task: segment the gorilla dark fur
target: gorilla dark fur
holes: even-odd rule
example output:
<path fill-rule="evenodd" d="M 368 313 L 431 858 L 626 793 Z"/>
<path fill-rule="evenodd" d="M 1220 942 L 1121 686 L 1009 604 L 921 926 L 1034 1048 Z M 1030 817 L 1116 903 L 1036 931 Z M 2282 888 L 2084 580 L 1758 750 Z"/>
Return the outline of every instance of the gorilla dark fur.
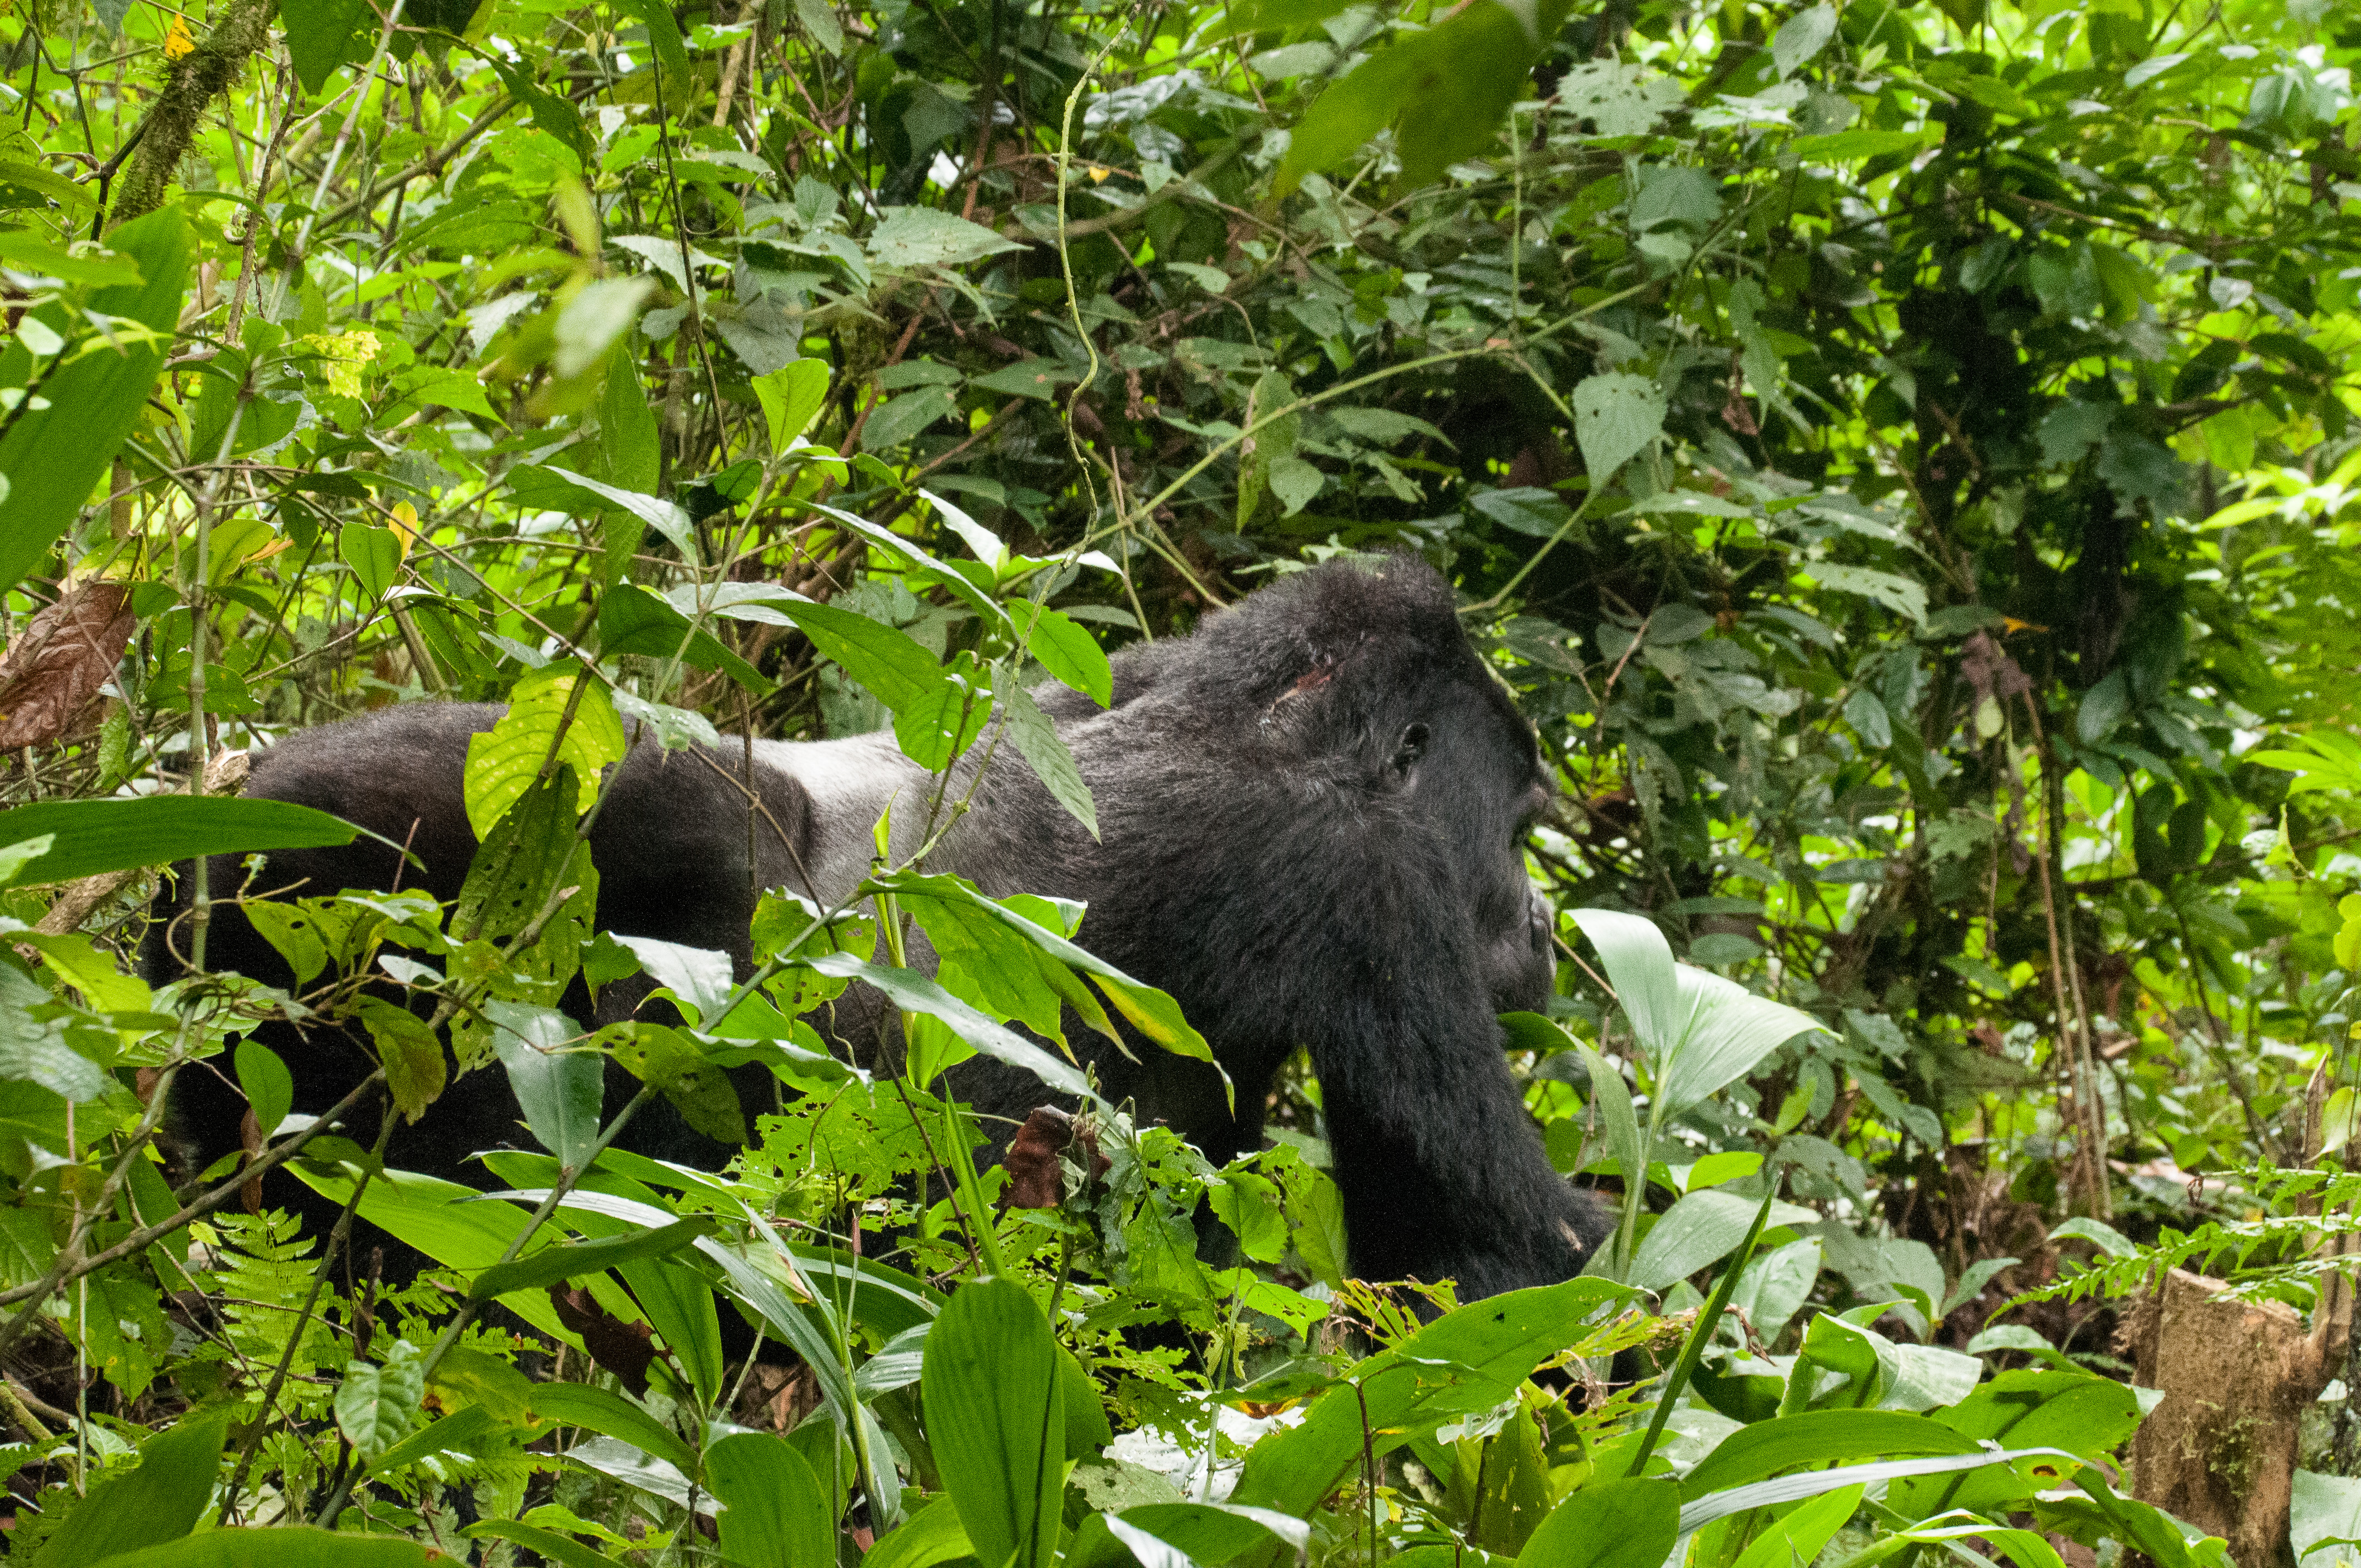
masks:
<path fill-rule="evenodd" d="M 1573 1277 L 1612 1223 L 1597 1199 L 1564 1182 L 1548 1162 L 1503 1058 L 1497 1011 L 1541 1006 L 1553 973 L 1550 917 L 1524 872 L 1522 842 L 1551 793 L 1532 733 L 1463 637 L 1447 585 L 1423 564 L 1398 557 L 1375 565 L 1337 561 L 1276 582 L 1181 639 L 1135 646 L 1115 657 L 1113 707 L 1055 686 L 1038 692 L 1093 792 L 1103 839 L 1095 843 L 1005 746 L 929 868 L 957 872 L 994 894 L 1025 891 L 1087 901 L 1082 941 L 1106 960 L 1174 995 L 1236 1084 L 1235 1117 L 1207 1068 L 1140 1044 L 1136 1065 L 1085 1028 L 1068 1027 L 1112 1100 L 1174 1126 L 1218 1164 L 1258 1146 L 1269 1080 L 1295 1046 L 1307 1046 L 1319 1077 L 1356 1273 L 1366 1278 L 1455 1278 L 1468 1298 Z M 739 743 L 702 756 L 635 747 L 592 832 L 600 927 L 746 956 L 752 886 L 784 886 L 832 905 L 867 871 L 873 822 L 895 792 L 898 831 L 915 836 L 928 780 L 880 734 L 823 742 L 755 742 L 755 781 L 766 810 L 751 844 Z M 497 707 L 417 704 L 294 735 L 256 758 L 247 793 L 324 808 L 412 850 L 423 862 L 401 883 L 455 898 L 475 849 L 459 793 L 467 738 L 499 718 Z M 514 1103 L 482 1075 L 393 1135 L 388 1163 L 459 1179 L 467 1155 L 518 1141 Z M 259 886 L 315 893 L 391 883 L 395 852 L 368 839 L 345 849 L 273 853 Z M 339 1032 L 266 1030 L 297 1075 L 297 1111 L 324 1111 L 368 1070 L 360 1051 Z M 225 1075 L 203 1067 L 180 1075 L 171 1110 L 198 1167 L 236 1147 L 244 1106 Z M 1029 1075 L 979 1058 L 957 1069 L 953 1089 L 988 1113 L 1019 1117 L 1048 1095 Z M 231 906 L 220 906 L 208 940 L 212 965 L 284 983 L 285 966 Z M 721 1154 L 654 1106 L 624 1141 L 644 1151 L 709 1165 Z M 210 873 L 216 891 L 239 884 L 226 856 Z M 150 974 L 178 970 L 156 939 Z"/>

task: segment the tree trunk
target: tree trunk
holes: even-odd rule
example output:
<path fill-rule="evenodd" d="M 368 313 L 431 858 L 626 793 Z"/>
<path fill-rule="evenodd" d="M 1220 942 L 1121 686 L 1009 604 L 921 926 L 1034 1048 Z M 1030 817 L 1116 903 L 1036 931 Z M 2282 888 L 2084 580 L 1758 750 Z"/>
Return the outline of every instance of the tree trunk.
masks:
<path fill-rule="evenodd" d="M 2318 1329 L 2307 1327 L 2301 1313 L 2279 1302 L 2238 1302 L 2219 1297 L 2224 1282 L 2176 1268 L 2136 1310 L 2126 1329 L 2140 1386 L 2161 1390 L 2164 1398 L 2143 1421 L 2131 1449 L 2135 1496 L 2228 1541 L 2231 1558 L 2243 1568 L 2279 1568 L 2290 1561 L 2288 1531 L 2293 1475 L 2298 1463 L 2298 1418 L 2325 1386 L 2343 1352 L 2345 1292 L 2334 1286 L 2324 1291 Z"/>

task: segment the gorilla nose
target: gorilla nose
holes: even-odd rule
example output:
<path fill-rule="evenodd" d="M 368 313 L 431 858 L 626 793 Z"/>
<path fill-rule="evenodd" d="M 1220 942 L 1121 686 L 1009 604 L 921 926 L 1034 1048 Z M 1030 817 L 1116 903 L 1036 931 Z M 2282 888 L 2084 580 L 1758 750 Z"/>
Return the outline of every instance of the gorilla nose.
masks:
<path fill-rule="evenodd" d="M 1554 927 L 1554 911 L 1537 891 L 1530 894 L 1528 917 L 1530 939 L 1532 950 L 1537 958 L 1545 958 L 1551 955 Z"/>

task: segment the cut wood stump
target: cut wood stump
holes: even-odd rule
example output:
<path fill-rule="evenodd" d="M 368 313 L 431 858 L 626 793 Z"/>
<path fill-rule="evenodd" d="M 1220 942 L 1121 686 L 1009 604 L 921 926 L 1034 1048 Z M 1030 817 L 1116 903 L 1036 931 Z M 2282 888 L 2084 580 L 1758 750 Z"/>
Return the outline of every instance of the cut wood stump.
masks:
<path fill-rule="evenodd" d="M 2281 1568 L 2290 1562 L 2289 1520 L 2301 1415 L 2320 1394 L 2341 1359 L 2349 1307 L 2326 1301 L 2314 1327 L 2283 1302 L 2241 1302 L 2220 1296 L 2224 1281 L 2177 1269 L 2136 1306 L 2125 1329 L 2138 1383 L 2165 1395 L 2137 1430 L 2131 1452 L 2136 1496 L 2226 1541 L 2237 1568 Z"/>

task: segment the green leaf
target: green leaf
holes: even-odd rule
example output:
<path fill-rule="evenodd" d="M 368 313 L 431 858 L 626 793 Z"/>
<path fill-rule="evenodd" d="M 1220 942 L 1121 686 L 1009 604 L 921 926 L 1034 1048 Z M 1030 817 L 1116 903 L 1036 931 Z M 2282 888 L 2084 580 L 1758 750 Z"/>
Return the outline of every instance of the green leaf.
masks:
<path fill-rule="evenodd" d="M 87 502 L 122 445 L 140 422 L 181 313 L 195 242 L 178 205 L 170 205 L 125 225 L 107 236 L 110 247 L 133 261 L 145 281 L 99 289 L 87 301 L 90 311 L 116 320 L 113 344 L 92 337 L 89 350 L 50 370 L 38 388 L 49 407 L 27 410 L 7 421 L 0 450 L 0 591 L 12 587 L 38 565 Z"/>
<path fill-rule="evenodd" d="M 1598 953 L 1608 979 L 1641 1047 L 1653 1063 L 1660 1062 L 1680 1039 L 1683 1017 L 1679 981 L 1670 946 L 1655 925 L 1642 916 L 1613 911 L 1585 908 L 1570 911 L 1571 916 Z"/>
<path fill-rule="evenodd" d="M 1657 1061 L 1659 1106 L 1652 1109 L 1652 1117 L 1670 1117 L 1700 1103 L 1722 1088 L 1750 1071 L 1780 1046 L 1804 1033 L 1830 1031 L 1817 1019 L 1791 1006 L 1757 996 L 1733 981 L 1687 965 L 1675 966 L 1683 1017 L 1674 1047 Z"/>
<path fill-rule="evenodd" d="M 937 1568 L 940 1564 L 974 1554 L 952 1499 L 946 1496 L 937 1497 L 913 1514 L 898 1528 L 883 1536 L 862 1562 L 862 1568 Z"/>
<path fill-rule="evenodd" d="M 1836 1531 L 1853 1517 L 1865 1490 L 1859 1483 L 1826 1492 L 1776 1520 L 1742 1552 L 1733 1568 L 1792 1568 L 1792 1564 L 1815 1563 Z"/>
<path fill-rule="evenodd" d="M 2119 1232 L 2102 1222 L 2084 1216 L 2075 1216 L 2062 1222 L 2050 1232 L 2050 1240 L 2080 1239 L 2091 1242 L 2110 1256 L 2121 1258 L 2136 1255 L 2138 1246 Z"/>
<path fill-rule="evenodd" d="M 292 1076 L 278 1054 L 251 1037 L 239 1042 L 235 1052 L 235 1065 L 239 1086 L 246 1095 L 258 1133 L 265 1139 L 271 1138 L 293 1105 Z"/>
<path fill-rule="evenodd" d="M 359 1000 L 359 1016 L 372 1040 L 385 1071 L 388 1091 L 397 1110 L 413 1124 L 441 1094 L 446 1083 L 448 1067 L 443 1044 L 425 1021 L 396 1003 L 374 995 Z"/>
<path fill-rule="evenodd" d="M 685 79 L 690 69 L 689 57 L 676 21 L 669 6 L 661 0 L 621 0 L 622 7 L 643 22 L 661 70 L 669 77 Z"/>
<path fill-rule="evenodd" d="M 1059 1032 L 1054 1003 L 1022 988 L 1027 959 L 1048 987 L 1101 1033 L 1115 1037 L 1090 992 L 1068 971 L 1081 971 L 1136 1029 L 1164 1049 L 1216 1066 L 1211 1047 L 1183 1016 L 1170 994 L 1139 981 L 1005 902 L 990 899 L 960 879 L 906 872 L 872 877 L 869 887 L 890 889 L 927 930 L 942 956 L 957 958 L 971 974 L 1006 982 L 1016 989 L 992 993 L 994 1003 L 1007 1002 L 1005 1014 L 1038 1023 L 1045 1035 Z"/>
<path fill-rule="evenodd" d="M 430 1561 L 426 1548 L 419 1542 L 381 1535 L 340 1534 L 304 1527 L 219 1530 L 108 1559 L 106 1568 L 425 1568 Z"/>
<path fill-rule="evenodd" d="M 921 1386 L 928 1436 L 941 1476 L 980 1562 L 1009 1568 L 1047 1568 L 1054 1558 L 1060 1530 L 1058 1508 L 1065 1454 L 1062 1394 L 1049 1323 L 1028 1292 L 1010 1279 L 983 1279 L 957 1290 L 928 1335 Z"/>
<path fill-rule="evenodd" d="M 14 844 L 47 835 L 51 848 L 25 865 L 19 883 L 62 883 L 103 872 L 166 863 L 197 856 L 350 844 L 359 829 L 324 812 L 282 801 L 173 794 L 126 799 L 35 802 L 0 813 L 0 842 Z"/>
<path fill-rule="evenodd" d="M 767 1432 L 741 1432 L 713 1443 L 705 1455 L 707 1485 L 726 1508 L 719 1522 L 720 1554 L 741 1568 L 835 1568 L 835 1520 L 809 1464 L 785 1440 Z"/>
<path fill-rule="evenodd" d="M 1469 1304 L 1429 1323 L 1391 1349 L 1367 1358 L 1313 1401 L 1301 1424 L 1269 1432 L 1249 1451 L 1233 1501 L 1301 1516 L 1308 1512 L 1364 1454 L 1363 1403 L 1377 1453 L 1388 1453 L 1419 1432 L 1456 1418 L 1488 1411 L 1509 1398 L 1543 1359 L 1582 1337 L 1585 1326 L 1602 1307 L 1628 1299 L 1631 1292 L 1600 1279 L 1585 1277 L 1553 1286 L 1509 1292 Z"/>
<path fill-rule="evenodd" d="M 2026 1461 L 2066 1460 L 2070 1468 L 2082 1464 L 2075 1456 L 2043 1448 L 1979 1452 L 1837 1467 L 1700 1494 L 1693 1475 L 1684 1478 L 1681 1528 L 1684 1534 L 1723 1518 L 1856 1486 Z"/>
<path fill-rule="evenodd" d="M 1661 433 L 1668 408 L 1664 394 L 1653 379 L 1625 372 L 1609 372 L 1587 378 L 1576 386 L 1570 400 L 1575 415 L 1577 440 L 1594 492 L 1605 486 L 1628 460 L 1640 453 Z"/>
<path fill-rule="evenodd" d="M 1517 1559 L 1520 1568 L 1663 1568 L 1678 1534 L 1681 1486 L 1669 1477 L 1622 1479 L 1577 1490 L 1554 1508 L 1537 1528 Z"/>
<path fill-rule="evenodd" d="M 867 244 L 871 257 L 879 267 L 897 269 L 958 265 L 994 254 L 1023 249 L 1021 242 L 1005 239 L 993 230 L 939 209 L 918 206 L 885 207 Z"/>
<path fill-rule="evenodd" d="M 583 1033 L 566 1014 L 493 999 L 483 1005 L 491 1027 L 493 1047 L 531 1132 L 566 1167 L 579 1170 L 592 1153 L 601 1127 L 604 1081 L 603 1058 L 592 1050 L 565 1048 Z"/>
<path fill-rule="evenodd" d="M 809 967 L 823 974 L 863 981 L 876 988 L 902 1011 L 920 1013 L 940 1020 L 961 1039 L 994 1058 L 1028 1070 L 1051 1089 L 1096 1101 L 1097 1096 L 1081 1069 L 995 1022 L 945 990 L 933 979 L 917 971 L 868 962 L 851 953 L 833 953 L 807 959 Z"/>
<path fill-rule="evenodd" d="M 583 795 L 577 809 L 587 809 L 604 767 L 623 758 L 627 746 L 621 725 L 602 685 L 570 661 L 529 673 L 514 685 L 507 710 L 489 731 L 472 735 L 467 747 L 464 790 L 468 824 L 481 840 L 552 762 L 572 767 Z"/>
<path fill-rule="evenodd" d="M 458 1531 L 462 1539 L 476 1540 L 492 1539 L 507 1541 L 560 1564 L 562 1568 L 627 1568 L 620 1560 L 601 1552 L 560 1531 L 510 1519 L 482 1519 Z"/>
<path fill-rule="evenodd" d="M 397 1341 L 383 1365 L 357 1360 L 348 1365 L 333 1402 L 338 1427 L 365 1462 L 398 1442 L 420 1410 L 425 1386 L 420 1351 L 406 1341 Z"/>
<path fill-rule="evenodd" d="M 809 638 L 816 648 L 896 714 L 913 708 L 945 684 L 943 668 L 935 656 L 900 630 L 836 607 L 794 601 L 773 604 Z"/>
<path fill-rule="evenodd" d="M 1801 1464 L 1839 1464 L 1850 1460 L 1907 1454 L 1965 1454 L 1978 1451 L 1975 1440 L 1923 1416 L 1906 1412 L 1850 1409 L 1804 1412 L 1751 1425 L 1729 1435 L 1683 1481 L 1684 1495 L 1693 1498 L 1742 1486 Z"/>
<path fill-rule="evenodd" d="M 728 1074 L 708 1061 L 695 1037 L 682 1031 L 644 1022 L 613 1026 L 602 1033 L 614 1060 L 643 1082 L 655 1086 L 691 1127 L 719 1143 L 738 1145 L 747 1142 L 743 1109 Z"/>
<path fill-rule="evenodd" d="M 142 1445 L 137 1468 L 111 1473 L 95 1484 L 31 1559 L 34 1568 L 81 1568 L 189 1535 L 211 1502 L 225 1430 L 227 1411 L 192 1414 Z"/>
<path fill-rule="evenodd" d="M 602 656 L 635 654 L 667 663 L 676 658 L 695 667 L 722 673 L 760 697 L 777 688 L 738 654 L 690 621 L 663 598 L 628 582 L 609 589 L 600 598 L 598 620 Z"/>
<path fill-rule="evenodd" d="M 1023 688 L 1013 687 L 1005 694 L 1005 709 L 1011 740 L 1057 803 L 1084 827 L 1094 841 L 1100 837 L 1094 801 L 1071 751 L 1051 720 Z"/>
<path fill-rule="evenodd" d="M 1774 71 L 1783 78 L 1792 73 L 1800 66 L 1817 56 L 1834 36 L 1838 16 L 1833 7 L 1821 3 L 1795 14 L 1784 22 L 1771 41 Z"/>
<path fill-rule="evenodd" d="M 481 1301 L 514 1292 L 541 1289 L 569 1278 L 580 1277 L 639 1259 L 666 1255 L 688 1245 L 715 1228 L 713 1221 L 700 1217 L 682 1220 L 654 1230 L 570 1245 L 548 1247 L 523 1257 L 483 1270 L 470 1285 L 470 1299 Z"/>
<path fill-rule="evenodd" d="M 333 71 L 351 60 L 354 38 L 369 11 L 363 0 L 281 0 L 280 15 L 285 32 L 289 54 L 306 93 L 317 94 Z"/>
<path fill-rule="evenodd" d="M 617 1439 L 693 1476 L 698 1471 L 695 1453 L 686 1442 L 645 1409 L 623 1395 L 591 1384 L 546 1383 L 534 1386 L 531 1407 L 536 1419 L 580 1428 Z"/>
<path fill-rule="evenodd" d="M 608 484 L 563 468 L 545 466 L 535 469 L 520 468 L 511 477 L 511 489 L 522 504 L 544 506 L 585 517 L 620 510 L 638 519 L 674 544 L 685 562 L 696 565 L 697 555 L 695 523 L 686 512 L 674 503 L 626 488 Z"/>
<path fill-rule="evenodd" d="M 138 286 L 143 279 L 137 262 L 127 256 L 102 250 L 78 256 L 47 243 L 38 233 L 23 230 L 0 231 L 0 261 L 16 269 L 55 279 L 65 283 L 95 286 Z"/>
<path fill-rule="evenodd" d="M 830 378 L 828 362 L 815 357 L 794 361 L 776 371 L 754 378 L 752 385 L 765 419 L 774 455 L 783 455 L 805 433 L 826 401 Z"/>
<path fill-rule="evenodd" d="M 1026 649 L 1049 674 L 1066 685 L 1091 697 L 1102 708 L 1112 707 L 1113 688 L 1111 666 L 1104 649 L 1083 626 L 1060 611 L 1044 609 L 1038 611 L 1026 633 Z"/>
<path fill-rule="evenodd" d="M 381 600 L 393 585 L 403 558 L 399 539 L 391 529 L 358 522 L 346 523 L 338 533 L 338 555 L 353 572 L 370 605 Z"/>
<path fill-rule="evenodd" d="M 652 494 L 663 477 L 658 422 L 645 395 L 637 366 L 629 355 L 619 354 L 609 365 L 599 407 L 600 442 L 608 476 L 626 493 Z"/>

